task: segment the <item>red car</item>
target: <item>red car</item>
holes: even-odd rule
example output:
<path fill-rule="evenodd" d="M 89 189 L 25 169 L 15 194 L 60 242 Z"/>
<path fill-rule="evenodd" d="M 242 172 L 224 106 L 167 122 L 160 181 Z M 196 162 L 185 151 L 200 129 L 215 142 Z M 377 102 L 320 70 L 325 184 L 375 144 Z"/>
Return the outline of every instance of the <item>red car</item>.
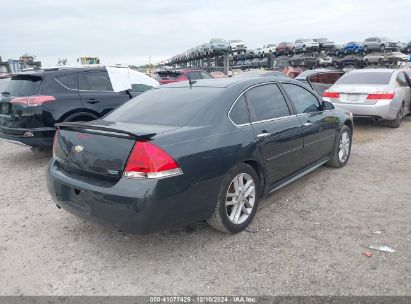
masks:
<path fill-rule="evenodd" d="M 279 55 L 288 55 L 293 53 L 294 43 L 290 42 L 281 42 L 281 43 L 277 45 L 276 50 L 276 54 Z"/>
<path fill-rule="evenodd" d="M 193 80 L 203 79 L 207 79 L 214 78 L 209 74 L 201 70 L 181 69 L 183 70 L 166 70 L 157 72 L 156 79 L 161 84 L 165 84 L 182 81 L 186 81 L 190 79 Z"/>

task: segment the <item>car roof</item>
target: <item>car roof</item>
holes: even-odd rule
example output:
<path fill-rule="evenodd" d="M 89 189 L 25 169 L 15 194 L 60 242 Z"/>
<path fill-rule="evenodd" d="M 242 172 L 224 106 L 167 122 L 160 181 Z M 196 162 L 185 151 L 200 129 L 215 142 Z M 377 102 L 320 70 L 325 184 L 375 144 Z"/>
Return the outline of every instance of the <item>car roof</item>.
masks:
<path fill-rule="evenodd" d="M 369 69 L 359 69 L 351 71 L 351 73 L 362 73 L 360 72 L 379 73 L 383 72 L 385 73 L 390 72 L 392 73 L 398 70 L 394 69 L 380 68 L 371 68 Z"/>
<path fill-rule="evenodd" d="M 219 88 L 226 88 L 231 87 L 237 85 L 252 85 L 260 83 L 269 82 L 281 81 L 286 80 L 288 81 L 293 80 L 285 76 L 284 77 L 278 76 L 257 77 L 253 76 L 247 77 L 237 77 L 210 79 L 205 79 L 197 80 L 192 83 L 192 88 L 198 87 Z M 177 82 L 161 86 L 160 88 L 185 88 L 190 87 L 189 81 L 183 81 L 181 82 Z"/>
<path fill-rule="evenodd" d="M 24 71 L 16 73 L 15 73 L 11 76 L 18 75 L 25 75 L 42 76 L 50 74 L 55 75 L 60 75 L 67 74 L 71 72 L 86 71 L 101 71 L 106 70 L 106 66 L 94 66 L 96 67 L 88 66 L 79 66 L 77 67 L 55 67 L 35 69 L 28 71 Z"/>

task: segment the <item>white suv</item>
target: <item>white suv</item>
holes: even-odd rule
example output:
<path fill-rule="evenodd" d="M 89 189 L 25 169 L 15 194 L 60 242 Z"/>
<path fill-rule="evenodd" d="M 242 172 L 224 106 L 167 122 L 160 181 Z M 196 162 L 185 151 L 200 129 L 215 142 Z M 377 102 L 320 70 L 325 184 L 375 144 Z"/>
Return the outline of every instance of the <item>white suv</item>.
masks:
<path fill-rule="evenodd" d="M 245 52 L 247 48 L 246 44 L 241 40 L 229 40 L 230 50 L 234 52 Z"/>
<path fill-rule="evenodd" d="M 319 43 L 315 41 L 312 39 L 298 39 L 295 41 L 294 52 L 294 53 L 303 52 L 303 53 L 309 50 L 311 50 L 315 51 L 319 50 Z"/>
<path fill-rule="evenodd" d="M 262 53 L 263 55 L 271 53 L 274 54 L 276 53 L 276 44 L 267 44 L 262 47 Z"/>

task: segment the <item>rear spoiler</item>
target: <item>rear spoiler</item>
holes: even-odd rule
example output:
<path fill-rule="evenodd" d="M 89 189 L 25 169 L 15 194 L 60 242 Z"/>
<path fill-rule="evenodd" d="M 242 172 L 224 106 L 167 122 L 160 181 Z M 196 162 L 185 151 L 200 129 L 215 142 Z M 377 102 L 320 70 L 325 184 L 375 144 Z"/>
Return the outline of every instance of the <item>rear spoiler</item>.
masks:
<path fill-rule="evenodd" d="M 89 133 L 93 131 L 98 131 L 95 133 L 104 133 L 104 135 L 114 137 L 124 137 L 125 134 L 131 139 L 137 140 L 140 139 L 149 139 L 158 133 L 138 133 L 131 132 L 118 128 L 112 127 L 108 127 L 96 125 L 91 125 L 86 123 L 78 122 L 64 122 L 62 123 L 57 123 L 55 126 L 59 129 L 67 129 L 80 130 L 84 132 Z"/>

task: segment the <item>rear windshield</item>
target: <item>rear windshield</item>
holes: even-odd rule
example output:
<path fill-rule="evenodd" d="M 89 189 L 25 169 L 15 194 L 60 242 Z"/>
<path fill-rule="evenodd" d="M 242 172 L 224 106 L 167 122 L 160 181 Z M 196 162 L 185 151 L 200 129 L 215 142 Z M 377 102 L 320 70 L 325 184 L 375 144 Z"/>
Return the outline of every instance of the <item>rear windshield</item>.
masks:
<path fill-rule="evenodd" d="M 367 84 L 384 85 L 389 84 L 392 74 L 392 72 L 356 72 L 354 73 L 347 73 L 337 80 L 335 84 Z"/>
<path fill-rule="evenodd" d="M 8 85 L 10 81 L 10 78 L 6 78 L 4 79 L 0 79 L 0 92 L 6 91 L 5 90 L 5 89 Z"/>
<path fill-rule="evenodd" d="M 214 88 L 198 87 L 193 89 L 187 88 L 164 88 L 156 89 L 146 92 L 122 105 L 104 118 L 105 120 L 114 122 L 142 124 L 170 126 L 185 126 L 192 118 L 200 113 L 205 113 L 209 104 L 216 101 L 217 97 L 221 92 L 222 88 Z"/>
<path fill-rule="evenodd" d="M 16 75 L 18 76 L 13 76 L 1 93 L 4 95 L 14 96 L 18 97 L 25 96 L 29 96 L 38 94 L 41 82 L 41 77 L 37 76 L 29 75 Z"/>

